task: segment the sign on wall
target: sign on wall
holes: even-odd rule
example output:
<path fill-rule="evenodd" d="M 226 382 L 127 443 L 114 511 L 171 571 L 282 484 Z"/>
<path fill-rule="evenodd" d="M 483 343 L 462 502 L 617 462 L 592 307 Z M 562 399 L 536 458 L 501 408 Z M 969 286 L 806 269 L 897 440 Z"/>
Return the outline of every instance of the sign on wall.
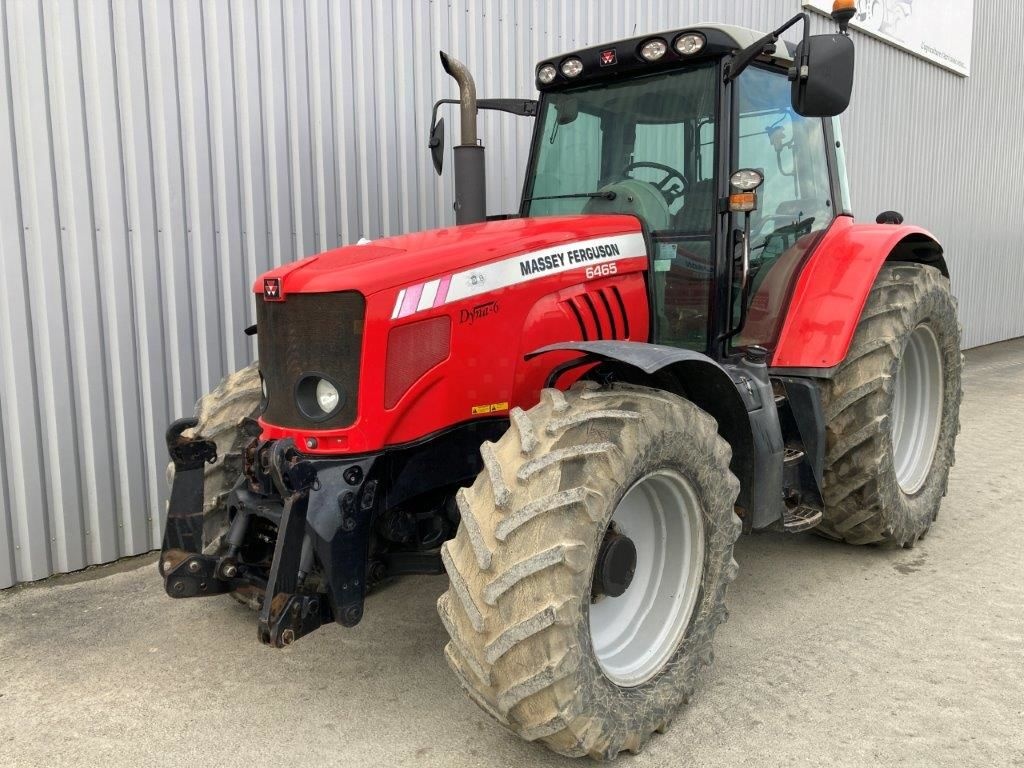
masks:
<path fill-rule="evenodd" d="M 969 76 L 971 59 L 974 0 L 857 0 L 857 12 L 850 25 L 963 76 Z M 832 8 L 832 0 L 803 0 L 803 6 L 828 14 Z"/>

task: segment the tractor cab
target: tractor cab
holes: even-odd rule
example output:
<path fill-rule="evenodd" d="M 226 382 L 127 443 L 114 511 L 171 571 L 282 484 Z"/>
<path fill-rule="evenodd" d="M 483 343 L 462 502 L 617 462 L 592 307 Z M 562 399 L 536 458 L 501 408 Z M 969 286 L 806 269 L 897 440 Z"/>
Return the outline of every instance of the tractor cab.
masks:
<path fill-rule="evenodd" d="M 852 72 L 852 47 L 842 35 L 808 38 L 799 51 L 740 27 L 708 25 L 697 28 L 664 32 L 577 51 L 539 63 L 535 77 L 541 96 L 520 214 L 524 216 L 613 213 L 634 215 L 643 222 L 651 257 L 649 286 L 656 342 L 706 352 L 725 352 L 724 343 L 746 326 L 743 342 L 771 347 L 779 330 L 781 297 L 776 295 L 813 241 L 848 206 L 838 121 L 820 113 L 836 111 L 835 105 L 796 103 L 794 82 L 800 83 L 798 63 L 812 48 L 816 57 L 824 50 Z M 746 66 L 736 66 L 745 51 L 749 54 Z"/>

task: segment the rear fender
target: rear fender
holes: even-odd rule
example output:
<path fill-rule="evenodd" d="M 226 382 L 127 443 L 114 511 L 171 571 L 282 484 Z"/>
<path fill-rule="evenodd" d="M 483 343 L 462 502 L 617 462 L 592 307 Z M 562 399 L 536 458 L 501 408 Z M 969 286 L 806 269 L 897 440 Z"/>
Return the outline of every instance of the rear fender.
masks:
<path fill-rule="evenodd" d="M 599 378 L 602 373 L 613 374 L 617 380 L 671 391 L 689 400 L 708 413 L 717 421 L 719 432 L 732 448 L 731 470 L 742 483 L 737 505 L 744 510 L 744 528 L 763 527 L 766 519 L 774 520 L 782 511 L 776 506 L 781 498 L 781 460 L 782 440 L 773 400 L 763 407 L 759 387 L 750 384 L 750 371 L 731 366 L 727 369 L 709 357 L 693 351 L 649 343 L 621 341 L 590 341 L 552 344 L 530 353 L 528 358 L 548 353 L 571 351 L 580 353 L 579 364 L 598 365 L 591 374 Z M 575 366 L 570 363 L 560 367 L 566 371 Z M 762 377 L 767 382 L 766 368 Z"/>
<path fill-rule="evenodd" d="M 826 375 L 845 358 L 870 291 L 882 266 L 888 261 L 915 262 L 934 266 L 948 277 L 948 270 L 941 245 L 929 232 L 916 226 L 880 224 L 854 224 L 852 218 L 844 216 L 836 219 L 807 260 L 795 284 L 777 344 L 771 359 L 772 369 L 781 373 L 783 369 L 796 369 Z"/>

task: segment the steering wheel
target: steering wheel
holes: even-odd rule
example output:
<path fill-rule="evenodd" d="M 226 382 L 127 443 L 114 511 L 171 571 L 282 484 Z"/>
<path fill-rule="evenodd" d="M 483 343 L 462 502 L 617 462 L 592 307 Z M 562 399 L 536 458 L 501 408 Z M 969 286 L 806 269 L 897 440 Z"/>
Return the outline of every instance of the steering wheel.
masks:
<path fill-rule="evenodd" d="M 679 171 L 671 166 L 651 161 L 639 161 L 628 164 L 621 173 L 628 178 L 635 178 L 629 175 L 632 170 L 639 168 L 653 168 L 663 172 L 667 175 L 659 182 L 651 182 L 665 198 L 666 203 L 670 205 L 685 194 L 689 185 L 685 176 Z M 678 180 L 679 185 L 669 186 L 673 180 Z"/>

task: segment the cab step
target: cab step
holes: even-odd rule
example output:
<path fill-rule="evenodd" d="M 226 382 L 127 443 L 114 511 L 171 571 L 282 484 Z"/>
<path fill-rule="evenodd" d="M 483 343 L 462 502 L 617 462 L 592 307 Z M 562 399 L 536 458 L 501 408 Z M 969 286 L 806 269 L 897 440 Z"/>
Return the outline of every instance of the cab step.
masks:
<path fill-rule="evenodd" d="M 822 510 L 807 506 L 799 506 L 792 509 L 788 509 L 785 513 L 783 520 L 783 528 L 785 532 L 792 533 L 800 533 L 817 527 L 820 523 L 822 519 Z"/>

